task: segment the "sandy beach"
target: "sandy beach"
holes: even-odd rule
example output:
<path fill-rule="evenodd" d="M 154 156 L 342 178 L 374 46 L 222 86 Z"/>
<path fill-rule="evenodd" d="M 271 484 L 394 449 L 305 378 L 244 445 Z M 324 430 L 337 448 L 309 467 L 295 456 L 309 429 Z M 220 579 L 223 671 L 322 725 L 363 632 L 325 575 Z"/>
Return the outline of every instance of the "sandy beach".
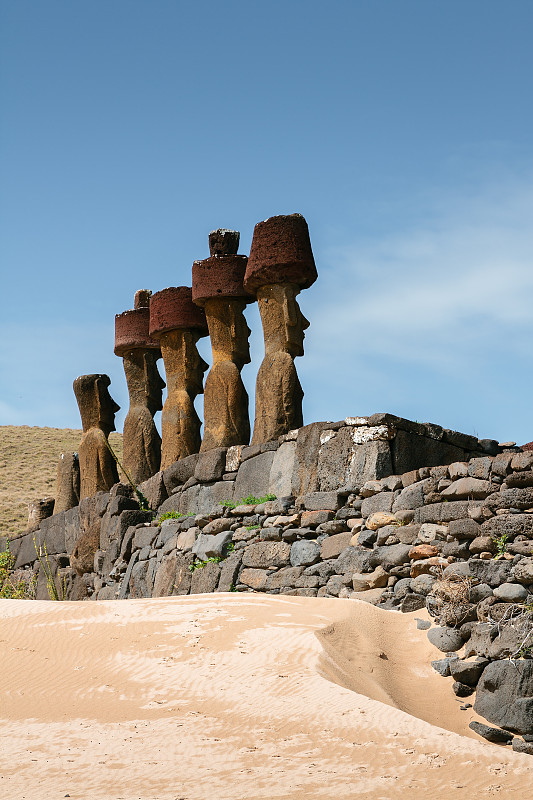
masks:
<path fill-rule="evenodd" d="M 533 777 L 532 758 L 482 741 L 467 727 L 476 716 L 471 709 L 462 712 L 448 680 L 436 675 L 429 662 L 439 656 L 414 621 L 426 612 L 406 614 L 381 610 L 357 600 L 339 600 L 229 593 L 128 601 L 61 603 L 2 600 L 0 607 L 2 765 L 0 771 L 0 796 L 8 800 L 75 800 L 218 800 L 355 797 L 369 800 L 447 798 L 524 798 Z"/>

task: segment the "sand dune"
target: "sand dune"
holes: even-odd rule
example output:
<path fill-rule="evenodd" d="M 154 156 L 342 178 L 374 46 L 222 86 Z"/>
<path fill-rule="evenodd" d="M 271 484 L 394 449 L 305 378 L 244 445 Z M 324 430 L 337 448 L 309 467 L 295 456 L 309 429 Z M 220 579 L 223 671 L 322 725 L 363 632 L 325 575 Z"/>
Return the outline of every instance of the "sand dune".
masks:
<path fill-rule="evenodd" d="M 2 672 L 1 701 L 2 759 L 0 797 L 12 800 L 70 798 L 82 800 L 222 800 L 353 797 L 376 800 L 395 798 L 469 798 L 474 790 L 479 797 L 522 798 L 528 794 L 533 773 L 532 758 L 477 740 L 468 728 L 473 711 L 461 711 L 448 681 L 441 678 L 428 665 L 436 653 L 413 620 L 422 612 L 408 615 L 383 611 L 357 601 L 255 595 L 217 594 L 172 598 L 92 603 L 0 601 Z"/>

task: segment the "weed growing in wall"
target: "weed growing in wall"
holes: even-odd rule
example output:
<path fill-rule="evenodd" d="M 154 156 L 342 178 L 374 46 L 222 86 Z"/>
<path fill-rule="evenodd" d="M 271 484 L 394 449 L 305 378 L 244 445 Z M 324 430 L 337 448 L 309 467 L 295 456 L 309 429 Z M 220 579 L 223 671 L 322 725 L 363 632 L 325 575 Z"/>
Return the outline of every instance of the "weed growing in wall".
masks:
<path fill-rule="evenodd" d="M 269 501 L 277 500 L 276 495 L 272 494 L 268 494 L 262 497 L 257 497 L 252 495 L 242 498 L 238 501 L 232 501 L 228 500 L 219 502 L 219 505 L 223 505 L 221 506 L 232 509 L 238 506 L 243 505 L 259 505 Z"/>
<path fill-rule="evenodd" d="M 17 580 L 13 573 L 13 568 L 15 560 L 14 555 L 10 552 L 9 541 L 4 551 L 0 553 L 0 599 L 34 599 L 35 595 L 35 591 L 36 577 L 34 576 L 29 585 L 22 580 Z"/>

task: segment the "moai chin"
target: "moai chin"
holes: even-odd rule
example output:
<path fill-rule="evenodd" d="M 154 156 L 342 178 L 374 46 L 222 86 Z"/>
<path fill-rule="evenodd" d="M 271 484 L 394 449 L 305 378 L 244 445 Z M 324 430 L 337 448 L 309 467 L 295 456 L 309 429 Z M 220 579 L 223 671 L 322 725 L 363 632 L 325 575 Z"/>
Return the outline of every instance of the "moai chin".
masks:
<path fill-rule="evenodd" d="M 256 225 L 244 281 L 245 289 L 257 297 L 263 328 L 265 344 L 265 356 L 258 372 L 256 384 L 255 417 L 252 445 L 274 440 L 293 429 L 303 426 L 302 404 L 303 394 L 294 363 L 294 357 L 303 355 L 304 330 L 310 325 L 302 314 L 296 298 L 301 289 L 310 287 L 318 277 L 309 237 L 308 227 L 303 215 L 293 214 L 272 217 Z"/>
<path fill-rule="evenodd" d="M 115 316 L 115 354 L 122 357 L 128 387 L 130 406 L 124 423 L 123 438 L 123 462 L 125 470 L 133 482 L 137 485 L 148 479 L 160 469 L 161 453 L 161 440 L 153 419 L 155 413 L 162 409 L 162 390 L 165 385 L 158 372 L 157 361 L 161 356 L 159 342 L 149 337 L 149 301 L 151 293 L 147 290 L 139 290 L 135 296 L 135 308 Z"/>
<path fill-rule="evenodd" d="M 241 378 L 241 369 L 250 359 L 248 339 L 250 332 L 243 313 L 246 304 L 254 301 L 242 286 L 247 263 L 247 256 L 237 255 L 239 232 L 220 229 L 209 234 L 210 258 L 200 261 L 194 261 L 192 269 L 192 299 L 198 305 L 204 308 L 213 352 L 213 364 L 205 382 L 204 395 L 204 432 L 200 452 L 206 451 L 216 447 L 227 447 L 249 443 L 250 427 L 248 412 L 248 396 Z"/>
<path fill-rule="evenodd" d="M 209 335 L 204 311 L 192 302 L 192 288 L 181 286 L 167 288 L 154 294 L 150 301 L 150 336 L 159 341 L 165 367 L 167 386 L 167 394 L 162 415 L 162 442 L 161 469 L 165 469 L 178 460 L 199 451 L 201 442 L 200 430 L 201 422 L 194 407 L 194 398 L 203 392 L 203 376 L 208 366 L 197 350 L 197 339 Z"/>
<path fill-rule="evenodd" d="M 114 417 L 120 407 L 114 402 L 109 393 L 110 377 L 104 374 L 91 374 L 76 378 L 73 387 L 80 411 L 83 429 L 83 433 L 79 449 L 80 485 L 79 500 L 91 496 L 100 491 L 108 491 L 119 479 L 116 463 L 108 447 L 107 440 L 110 433 L 115 430 Z"/>

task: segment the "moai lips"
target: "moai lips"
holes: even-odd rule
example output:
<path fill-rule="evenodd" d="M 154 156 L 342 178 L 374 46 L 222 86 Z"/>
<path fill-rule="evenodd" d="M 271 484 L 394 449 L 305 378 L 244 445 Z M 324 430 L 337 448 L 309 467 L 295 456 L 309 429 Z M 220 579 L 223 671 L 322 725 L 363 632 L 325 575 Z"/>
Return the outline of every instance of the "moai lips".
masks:
<path fill-rule="evenodd" d="M 135 308 L 115 316 L 115 355 L 122 356 L 130 400 L 130 407 L 124 424 L 123 441 L 124 448 L 123 461 L 125 469 L 135 484 L 141 483 L 159 471 L 161 455 L 161 439 L 153 421 L 154 414 L 162 408 L 162 390 L 165 385 L 157 370 L 157 360 L 161 355 L 159 342 L 149 336 L 150 311 L 148 304 L 151 293 L 147 290 L 139 290 L 135 296 Z"/>
<path fill-rule="evenodd" d="M 192 291 L 190 287 L 168 287 L 153 295 L 150 302 L 150 336 L 159 341 L 164 361 L 167 381 L 167 395 L 162 414 L 162 446 L 161 469 L 165 469 L 178 460 L 199 451 L 201 442 L 200 431 L 201 423 L 194 407 L 195 396 L 203 391 L 203 375 L 208 366 L 199 355 L 196 345 L 198 339 L 209 334 L 204 311 L 192 302 Z"/>
<path fill-rule="evenodd" d="M 304 330 L 310 325 L 301 312 L 296 297 L 301 289 L 311 286 L 317 277 L 306 220 L 299 214 L 272 217 L 255 225 L 250 255 L 244 281 L 245 289 L 256 294 L 263 326 L 265 345 L 265 357 L 259 369 L 256 384 L 256 410 L 252 445 L 272 440 L 303 425 L 302 405 L 303 393 L 293 361 L 294 357 L 303 355 Z"/>
<path fill-rule="evenodd" d="M 245 306 L 254 300 L 244 288 L 243 281 L 248 258 L 236 254 L 239 238 L 239 233 L 220 229 L 210 233 L 210 258 L 200 261 L 194 261 L 192 269 L 192 300 L 205 309 L 213 353 L 213 365 L 207 377 L 204 392 L 204 435 L 200 450 L 205 451 L 217 447 L 226 447 L 248 443 L 250 432 L 248 412 L 248 397 L 240 375 L 243 365 L 250 362 L 248 339 L 250 332 L 243 314 Z"/>

